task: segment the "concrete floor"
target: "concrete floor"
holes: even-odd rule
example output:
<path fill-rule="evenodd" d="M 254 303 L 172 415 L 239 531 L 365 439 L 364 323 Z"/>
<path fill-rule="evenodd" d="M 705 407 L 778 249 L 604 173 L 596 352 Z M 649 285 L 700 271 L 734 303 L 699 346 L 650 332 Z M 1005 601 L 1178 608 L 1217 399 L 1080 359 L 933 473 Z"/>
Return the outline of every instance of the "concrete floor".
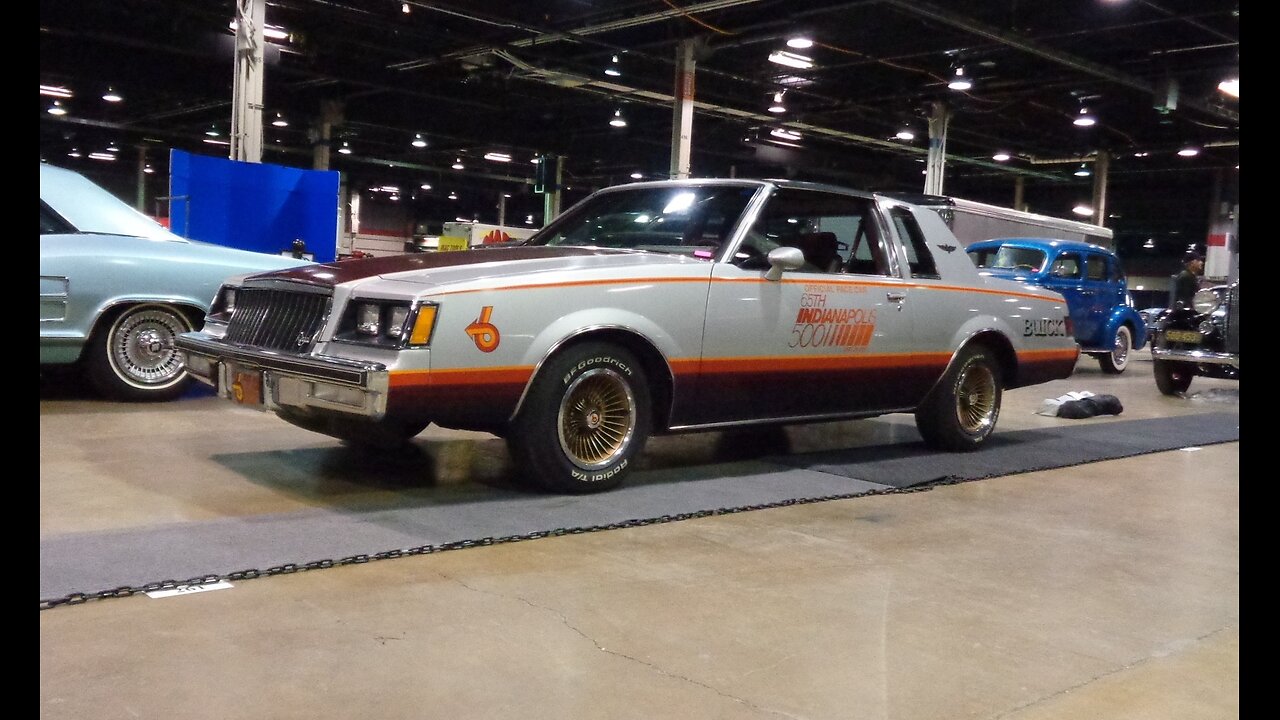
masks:
<path fill-rule="evenodd" d="M 237 582 L 233 588 L 157 599 L 141 594 L 40 611 L 40 718 L 240 718 L 597 718 L 1118 719 L 1239 718 L 1239 443 L 1227 443 L 936 488 L 927 492 L 865 497 L 372 562 Z M 370 476 L 337 443 L 200 393 L 163 405 L 115 405 L 49 381 L 40 390 L 40 533 L 43 540 L 68 534 L 320 509 L 336 512 L 369 499 L 391 500 L 421 478 Z M 1145 352 L 1123 376 L 1107 376 L 1086 358 L 1068 380 L 1007 392 L 997 431 L 1238 410 L 1239 382 L 1196 379 L 1186 399 L 1160 396 Z M 430 429 L 415 441 L 432 459 L 436 485 L 478 480 L 499 486 L 508 468 L 505 447 L 491 436 Z M 881 443 L 913 437 L 909 415 L 786 429 L 795 451 Z M 731 455 L 733 443 L 715 433 L 651 441 L 643 467 L 689 467 Z M 289 484 L 271 483 L 225 458 L 230 452 L 273 457 L 300 447 L 333 449 Z M 1123 414 L 1074 421 L 1035 415 L 1042 401 L 1076 389 L 1117 395 Z"/>

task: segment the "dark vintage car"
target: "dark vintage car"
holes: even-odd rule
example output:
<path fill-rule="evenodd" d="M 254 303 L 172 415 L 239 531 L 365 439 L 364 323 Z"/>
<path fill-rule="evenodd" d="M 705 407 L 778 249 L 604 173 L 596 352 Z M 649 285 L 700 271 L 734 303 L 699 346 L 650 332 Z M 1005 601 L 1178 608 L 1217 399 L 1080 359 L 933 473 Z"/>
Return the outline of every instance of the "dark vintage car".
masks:
<path fill-rule="evenodd" d="M 1203 289 L 1197 292 L 1190 307 L 1172 307 L 1159 321 L 1151 350 L 1157 387 L 1164 395 L 1184 394 L 1196 376 L 1230 379 L 1239 379 L 1240 368 L 1239 325 L 1239 280 L 1229 284 Z"/>
<path fill-rule="evenodd" d="M 1097 359 L 1104 372 L 1115 374 L 1123 372 L 1130 363 L 1132 350 L 1143 348 L 1147 338 L 1147 325 L 1134 307 L 1128 288 L 1126 275 L 1118 257 L 1113 251 L 1095 244 L 1072 240 L 1021 237 L 992 239 L 972 243 L 965 249 L 982 274 L 1031 284 L 1061 293 L 1068 303 L 1074 336 L 1083 352 Z"/>

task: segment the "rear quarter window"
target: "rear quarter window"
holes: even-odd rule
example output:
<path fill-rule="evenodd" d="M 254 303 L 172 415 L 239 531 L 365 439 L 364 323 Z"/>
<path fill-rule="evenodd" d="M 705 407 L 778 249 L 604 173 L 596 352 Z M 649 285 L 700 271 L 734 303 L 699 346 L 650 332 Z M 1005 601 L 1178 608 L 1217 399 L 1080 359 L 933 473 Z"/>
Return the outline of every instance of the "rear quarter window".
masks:
<path fill-rule="evenodd" d="M 938 278 L 939 276 L 933 256 L 929 249 L 923 232 L 917 223 L 913 215 L 905 208 L 892 208 L 889 213 L 897 233 L 902 240 L 907 253 L 907 261 L 912 277 Z"/>

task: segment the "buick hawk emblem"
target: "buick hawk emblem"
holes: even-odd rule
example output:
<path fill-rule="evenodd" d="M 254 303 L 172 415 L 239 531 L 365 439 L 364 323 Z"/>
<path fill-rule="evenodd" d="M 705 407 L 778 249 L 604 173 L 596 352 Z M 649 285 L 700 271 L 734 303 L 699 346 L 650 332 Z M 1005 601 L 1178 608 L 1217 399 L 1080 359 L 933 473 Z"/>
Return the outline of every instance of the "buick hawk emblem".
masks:
<path fill-rule="evenodd" d="M 311 340 L 312 336 L 304 331 L 299 333 L 295 340 L 295 347 L 302 348 L 306 346 Z"/>
<path fill-rule="evenodd" d="M 946 244 L 937 245 L 938 248 L 948 253 L 954 252 L 957 248 L 957 246 Z"/>

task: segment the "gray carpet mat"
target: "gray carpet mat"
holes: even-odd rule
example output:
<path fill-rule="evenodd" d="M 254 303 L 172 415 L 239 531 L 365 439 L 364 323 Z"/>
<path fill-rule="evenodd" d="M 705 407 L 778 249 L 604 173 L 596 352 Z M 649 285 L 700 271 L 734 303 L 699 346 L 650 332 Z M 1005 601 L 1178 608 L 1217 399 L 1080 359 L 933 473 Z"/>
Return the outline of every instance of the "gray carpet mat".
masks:
<path fill-rule="evenodd" d="M 271 569 L 394 551 L 565 529 L 595 529 L 629 521 L 654 521 L 889 491 L 943 480 L 978 479 L 1240 439 L 1238 414 L 1230 412 L 1157 419 L 1073 424 L 1055 428 L 997 433 L 981 452 L 965 454 L 935 453 L 917 442 L 634 473 L 621 488 L 603 494 L 582 496 L 545 496 L 477 485 L 416 489 L 402 494 L 394 507 L 343 507 L 294 513 L 61 536 L 40 541 L 40 593 L 43 604 L 80 593 L 92 596 L 113 589 Z"/>

